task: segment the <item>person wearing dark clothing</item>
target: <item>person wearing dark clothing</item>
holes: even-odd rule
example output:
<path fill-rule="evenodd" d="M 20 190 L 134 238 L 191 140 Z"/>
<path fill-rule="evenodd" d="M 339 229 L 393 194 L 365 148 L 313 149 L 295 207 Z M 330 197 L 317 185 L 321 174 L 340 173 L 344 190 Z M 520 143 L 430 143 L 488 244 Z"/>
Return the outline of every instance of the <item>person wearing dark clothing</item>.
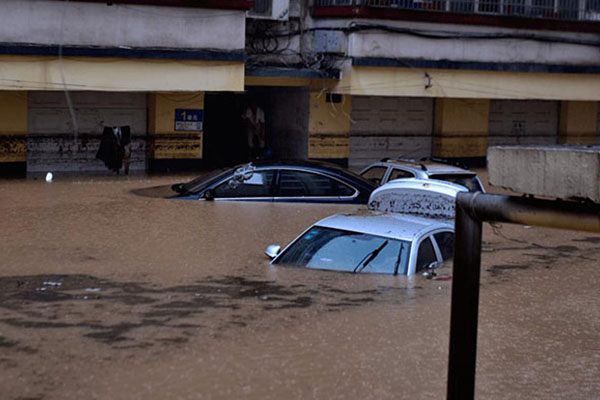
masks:
<path fill-rule="evenodd" d="M 124 166 L 125 174 L 128 174 L 129 170 L 131 153 L 131 135 L 129 126 L 124 126 L 122 127 L 105 127 L 101 139 L 99 148 L 96 157 L 104 162 L 105 166 L 109 169 L 119 174 L 120 169 Z"/>

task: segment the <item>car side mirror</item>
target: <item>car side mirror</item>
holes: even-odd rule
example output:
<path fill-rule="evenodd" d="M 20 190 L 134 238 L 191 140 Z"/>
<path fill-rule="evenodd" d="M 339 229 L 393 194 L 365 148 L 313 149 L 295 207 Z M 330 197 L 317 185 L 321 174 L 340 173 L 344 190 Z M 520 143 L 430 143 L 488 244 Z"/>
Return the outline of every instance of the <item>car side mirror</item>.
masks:
<path fill-rule="evenodd" d="M 214 190 L 213 189 L 209 189 L 205 191 L 202 197 L 206 200 L 214 200 L 215 196 L 214 194 Z"/>
<path fill-rule="evenodd" d="M 280 252 L 281 250 L 281 246 L 274 244 L 272 244 L 266 247 L 265 254 L 271 259 L 275 258 Z"/>
<path fill-rule="evenodd" d="M 437 274 L 435 270 L 441 267 L 443 263 L 444 262 L 434 261 L 427 265 L 422 273 L 422 275 L 430 279 L 436 276 Z"/>

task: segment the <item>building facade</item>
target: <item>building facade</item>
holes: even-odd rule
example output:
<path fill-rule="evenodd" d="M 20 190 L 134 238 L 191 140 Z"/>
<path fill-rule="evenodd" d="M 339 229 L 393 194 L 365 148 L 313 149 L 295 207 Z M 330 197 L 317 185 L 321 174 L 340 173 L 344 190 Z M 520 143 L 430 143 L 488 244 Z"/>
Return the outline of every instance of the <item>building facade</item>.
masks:
<path fill-rule="evenodd" d="M 276 157 L 326 159 L 356 170 L 381 157 L 442 157 L 479 165 L 485 161 L 487 146 L 503 144 L 598 144 L 600 112 L 600 0 L 163 0 L 94 1 L 6 0 L 0 6 L 0 169 L 40 173 L 48 170 L 78 172 L 106 171 L 104 164 L 95 157 L 104 127 L 130 126 L 132 134 L 132 169 L 138 171 L 222 166 L 245 160 L 247 143 L 243 117 L 248 103 L 255 102 L 264 110 L 267 144 Z"/>

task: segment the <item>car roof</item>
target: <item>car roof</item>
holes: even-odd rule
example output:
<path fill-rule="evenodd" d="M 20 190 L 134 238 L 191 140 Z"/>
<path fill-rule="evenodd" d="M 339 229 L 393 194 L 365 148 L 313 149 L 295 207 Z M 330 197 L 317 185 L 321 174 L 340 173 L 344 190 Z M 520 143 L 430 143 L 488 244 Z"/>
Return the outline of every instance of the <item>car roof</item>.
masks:
<path fill-rule="evenodd" d="M 396 165 L 411 168 L 409 169 L 419 170 L 428 175 L 439 174 L 470 174 L 475 175 L 474 172 L 467 169 L 452 165 L 433 161 L 423 161 L 399 159 L 391 159 L 384 159 L 375 164 L 386 165 Z"/>
<path fill-rule="evenodd" d="M 387 237 L 402 240 L 411 240 L 420 234 L 439 228 L 444 228 L 453 230 L 453 220 L 428 218 L 411 215 L 395 213 L 387 213 L 375 211 L 358 211 L 353 213 L 342 213 L 327 217 L 316 223 L 315 226 L 352 231 Z"/>

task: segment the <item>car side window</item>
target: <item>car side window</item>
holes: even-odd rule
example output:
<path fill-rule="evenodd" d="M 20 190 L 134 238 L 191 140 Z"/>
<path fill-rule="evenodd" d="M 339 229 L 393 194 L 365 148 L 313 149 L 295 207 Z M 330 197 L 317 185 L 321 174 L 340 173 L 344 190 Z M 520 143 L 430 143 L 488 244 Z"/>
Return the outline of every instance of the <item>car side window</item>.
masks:
<path fill-rule="evenodd" d="M 443 261 L 450 259 L 453 255 L 454 241 L 454 234 L 451 232 L 441 232 L 434 234 L 434 237 L 442 256 Z"/>
<path fill-rule="evenodd" d="M 338 193 L 340 197 L 346 197 L 354 195 L 356 193 L 356 189 L 343 183 L 339 182 L 337 182 L 339 193 Z"/>
<path fill-rule="evenodd" d="M 221 184 L 214 189 L 214 197 L 219 198 L 257 197 L 272 197 L 272 182 L 274 174 L 274 170 L 267 170 L 265 171 L 255 171 L 249 178 L 242 181 L 235 179 L 232 177 Z"/>
<path fill-rule="evenodd" d="M 379 166 L 375 166 L 368 169 L 361 174 L 362 177 L 375 183 L 379 185 L 380 184 L 382 183 L 382 180 L 387 169 L 387 167 Z"/>
<path fill-rule="evenodd" d="M 430 238 L 425 238 L 427 239 L 423 240 L 419 246 L 417 257 L 416 269 L 415 272 L 417 273 L 423 270 L 430 264 L 437 261 L 437 257 L 432 243 Z"/>
<path fill-rule="evenodd" d="M 405 178 L 414 178 L 415 176 L 413 173 L 406 171 L 400 169 L 394 168 L 391 173 L 389 179 L 389 180 Z"/>
<path fill-rule="evenodd" d="M 304 171 L 281 170 L 279 181 L 279 196 L 286 197 L 299 197 L 303 196 L 316 197 L 338 197 L 338 182 L 325 176 Z"/>

